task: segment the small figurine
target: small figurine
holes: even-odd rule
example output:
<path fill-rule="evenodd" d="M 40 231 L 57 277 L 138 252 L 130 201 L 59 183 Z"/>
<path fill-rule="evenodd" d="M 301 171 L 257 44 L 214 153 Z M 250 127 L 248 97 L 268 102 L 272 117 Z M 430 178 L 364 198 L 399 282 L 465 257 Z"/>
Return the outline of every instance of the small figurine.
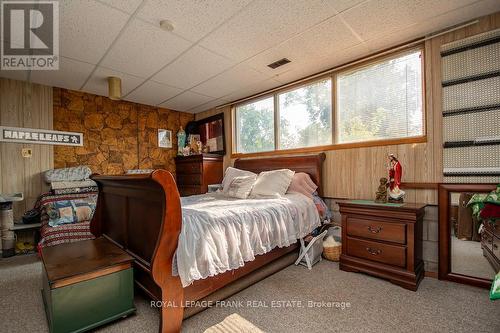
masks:
<path fill-rule="evenodd" d="M 183 150 L 186 144 L 186 134 L 182 126 L 181 126 L 177 134 L 178 144 L 178 155 L 183 155 Z"/>
<path fill-rule="evenodd" d="M 390 154 L 389 157 L 389 202 L 399 202 L 399 203 L 403 202 L 403 198 L 406 193 L 402 190 L 400 188 L 402 176 L 402 168 L 401 164 L 395 156 L 394 154 Z"/>
<path fill-rule="evenodd" d="M 182 151 L 182 155 L 185 156 L 190 156 L 190 148 L 191 147 L 187 146 L 183 148 Z"/>
<path fill-rule="evenodd" d="M 376 193 L 376 197 L 375 202 L 380 203 L 387 203 L 387 191 L 388 183 L 387 185 L 388 179 L 384 177 L 383 177 L 381 178 L 380 179 L 380 184 Z"/>

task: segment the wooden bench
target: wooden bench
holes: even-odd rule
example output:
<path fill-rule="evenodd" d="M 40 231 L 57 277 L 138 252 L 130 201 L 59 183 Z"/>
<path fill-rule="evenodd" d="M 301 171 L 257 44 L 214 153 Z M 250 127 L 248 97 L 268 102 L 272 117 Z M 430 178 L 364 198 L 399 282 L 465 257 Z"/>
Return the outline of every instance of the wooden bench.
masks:
<path fill-rule="evenodd" d="M 83 332 L 125 316 L 135 312 L 133 282 L 133 271 L 132 264 L 134 259 L 124 251 L 108 240 L 102 237 L 93 240 L 89 240 L 43 248 L 41 254 L 43 265 L 43 287 L 42 294 L 50 332 Z"/>

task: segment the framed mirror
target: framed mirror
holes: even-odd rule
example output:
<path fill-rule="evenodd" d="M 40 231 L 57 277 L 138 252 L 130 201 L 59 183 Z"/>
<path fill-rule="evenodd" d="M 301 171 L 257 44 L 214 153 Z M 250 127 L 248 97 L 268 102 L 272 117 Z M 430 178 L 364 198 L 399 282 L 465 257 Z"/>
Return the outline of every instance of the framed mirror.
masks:
<path fill-rule="evenodd" d="M 474 194 L 485 195 L 496 189 L 496 184 L 439 184 L 439 279 L 447 280 L 487 288 L 491 286 L 492 280 L 500 268 L 500 237 L 500 226 L 491 223 L 482 219 L 473 213 L 473 207 L 469 203 Z"/>
<path fill-rule="evenodd" d="M 208 152 L 211 153 L 225 155 L 226 150 L 225 143 L 224 118 L 224 112 L 216 115 L 197 121 L 200 140 L 204 146 L 208 146 Z"/>

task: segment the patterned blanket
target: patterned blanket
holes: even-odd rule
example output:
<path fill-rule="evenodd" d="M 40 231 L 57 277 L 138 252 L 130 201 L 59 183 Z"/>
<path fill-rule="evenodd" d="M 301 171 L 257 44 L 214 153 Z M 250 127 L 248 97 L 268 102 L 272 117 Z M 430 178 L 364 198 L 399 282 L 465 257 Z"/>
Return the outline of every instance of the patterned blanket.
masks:
<path fill-rule="evenodd" d="M 51 246 L 64 243 L 76 242 L 82 240 L 93 239 L 94 237 L 90 231 L 90 221 L 84 221 L 77 223 L 60 225 L 52 228 L 48 223 L 49 219 L 45 208 L 48 203 L 57 201 L 88 198 L 94 196 L 97 200 L 97 192 L 90 192 L 87 193 L 55 195 L 51 193 L 42 194 L 38 199 L 35 205 L 35 209 L 39 209 L 41 214 L 41 220 L 42 226 L 40 230 L 41 239 L 38 245 L 39 249 L 43 247 Z"/>

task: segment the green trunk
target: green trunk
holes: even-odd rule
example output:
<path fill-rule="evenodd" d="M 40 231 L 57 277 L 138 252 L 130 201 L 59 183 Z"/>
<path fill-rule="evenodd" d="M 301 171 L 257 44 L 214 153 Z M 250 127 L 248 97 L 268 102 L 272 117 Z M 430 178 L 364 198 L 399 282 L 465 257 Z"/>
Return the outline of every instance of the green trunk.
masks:
<path fill-rule="evenodd" d="M 44 271 L 44 289 L 42 290 L 49 327 L 51 333 L 74 332 L 83 332 L 127 315 L 135 311 L 133 300 L 133 269 L 132 268 L 63 287 L 50 290 L 46 275 Z"/>

